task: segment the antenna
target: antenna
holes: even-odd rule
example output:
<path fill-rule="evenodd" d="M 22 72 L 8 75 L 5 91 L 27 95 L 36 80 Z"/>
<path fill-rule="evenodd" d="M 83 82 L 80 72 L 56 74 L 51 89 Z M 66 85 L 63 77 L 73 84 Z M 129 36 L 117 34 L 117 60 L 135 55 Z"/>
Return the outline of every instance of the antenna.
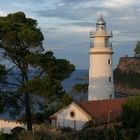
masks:
<path fill-rule="evenodd" d="M 101 5 L 101 9 L 100 16 L 102 16 L 103 7 Z"/>
<path fill-rule="evenodd" d="M 103 9 L 102 11 L 103 7 L 101 5 L 99 13 L 99 17 L 102 17 L 103 13 L 102 15 L 103 11 Z"/>

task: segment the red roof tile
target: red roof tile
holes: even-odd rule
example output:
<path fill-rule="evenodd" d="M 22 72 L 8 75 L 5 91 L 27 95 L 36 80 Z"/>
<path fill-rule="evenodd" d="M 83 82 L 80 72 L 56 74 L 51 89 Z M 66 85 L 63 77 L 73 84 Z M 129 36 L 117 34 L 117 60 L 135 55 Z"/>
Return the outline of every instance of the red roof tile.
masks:
<path fill-rule="evenodd" d="M 120 114 L 122 110 L 122 104 L 126 102 L 128 100 L 125 98 L 118 98 L 120 99 L 115 99 L 103 100 L 99 100 L 89 101 L 78 103 L 78 105 L 82 108 L 92 117 L 93 117 L 96 122 L 101 123 L 110 121 L 114 121 L 119 115 L 120 117 Z"/>

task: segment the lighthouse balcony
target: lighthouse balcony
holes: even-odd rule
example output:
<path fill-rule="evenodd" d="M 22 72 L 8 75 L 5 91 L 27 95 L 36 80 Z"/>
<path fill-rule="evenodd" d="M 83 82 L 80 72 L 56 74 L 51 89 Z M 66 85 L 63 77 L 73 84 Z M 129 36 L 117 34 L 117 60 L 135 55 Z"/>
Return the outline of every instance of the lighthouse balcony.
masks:
<path fill-rule="evenodd" d="M 90 48 L 96 47 L 100 48 L 98 47 L 103 47 L 112 49 L 112 43 L 108 43 L 105 45 L 101 43 L 96 43 L 96 44 L 92 41 L 90 41 Z"/>
<path fill-rule="evenodd" d="M 98 37 L 102 36 L 100 37 L 113 37 L 113 35 L 112 31 L 108 31 L 102 30 L 101 31 L 97 30 L 98 31 L 91 31 L 90 34 L 90 38 Z"/>

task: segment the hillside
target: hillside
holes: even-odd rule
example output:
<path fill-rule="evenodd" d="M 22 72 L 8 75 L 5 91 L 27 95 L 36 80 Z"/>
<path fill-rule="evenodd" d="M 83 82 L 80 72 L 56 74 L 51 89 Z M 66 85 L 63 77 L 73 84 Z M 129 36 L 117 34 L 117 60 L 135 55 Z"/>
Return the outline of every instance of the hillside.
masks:
<path fill-rule="evenodd" d="M 119 61 L 119 63 L 117 67 L 114 71 L 114 77 L 115 87 L 115 91 L 121 94 L 132 95 L 140 95 L 140 57 L 121 57 Z"/>
<path fill-rule="evenodd" d="M 123 72 L 128 73 L 135 73 L 140 74 L 140 57 L 121 57 L 119 61 L 119 63 L 117 67 L 117 68 Z"/>

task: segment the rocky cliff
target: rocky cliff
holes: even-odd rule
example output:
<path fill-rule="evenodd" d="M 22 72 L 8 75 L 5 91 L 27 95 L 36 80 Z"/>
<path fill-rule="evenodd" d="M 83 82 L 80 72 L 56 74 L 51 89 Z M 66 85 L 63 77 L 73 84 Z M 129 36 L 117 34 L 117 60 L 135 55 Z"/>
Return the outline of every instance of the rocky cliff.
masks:
<path fill-rule="evenodd" d="M 132 95 L 140 95 L 140 57 L 121 57 L 119 61 L 119 65 L 118 63 L 117 67 L 114 72 L 115 91 L 121 94 Z"/>
<path fill-rule="evenodd" d="M 123 72 L 128 73 L 135 73 L 140 74 L 140 57 L 121 57 L 119 61 L 119 63 L 117 67 L 117 68 Z"/>

